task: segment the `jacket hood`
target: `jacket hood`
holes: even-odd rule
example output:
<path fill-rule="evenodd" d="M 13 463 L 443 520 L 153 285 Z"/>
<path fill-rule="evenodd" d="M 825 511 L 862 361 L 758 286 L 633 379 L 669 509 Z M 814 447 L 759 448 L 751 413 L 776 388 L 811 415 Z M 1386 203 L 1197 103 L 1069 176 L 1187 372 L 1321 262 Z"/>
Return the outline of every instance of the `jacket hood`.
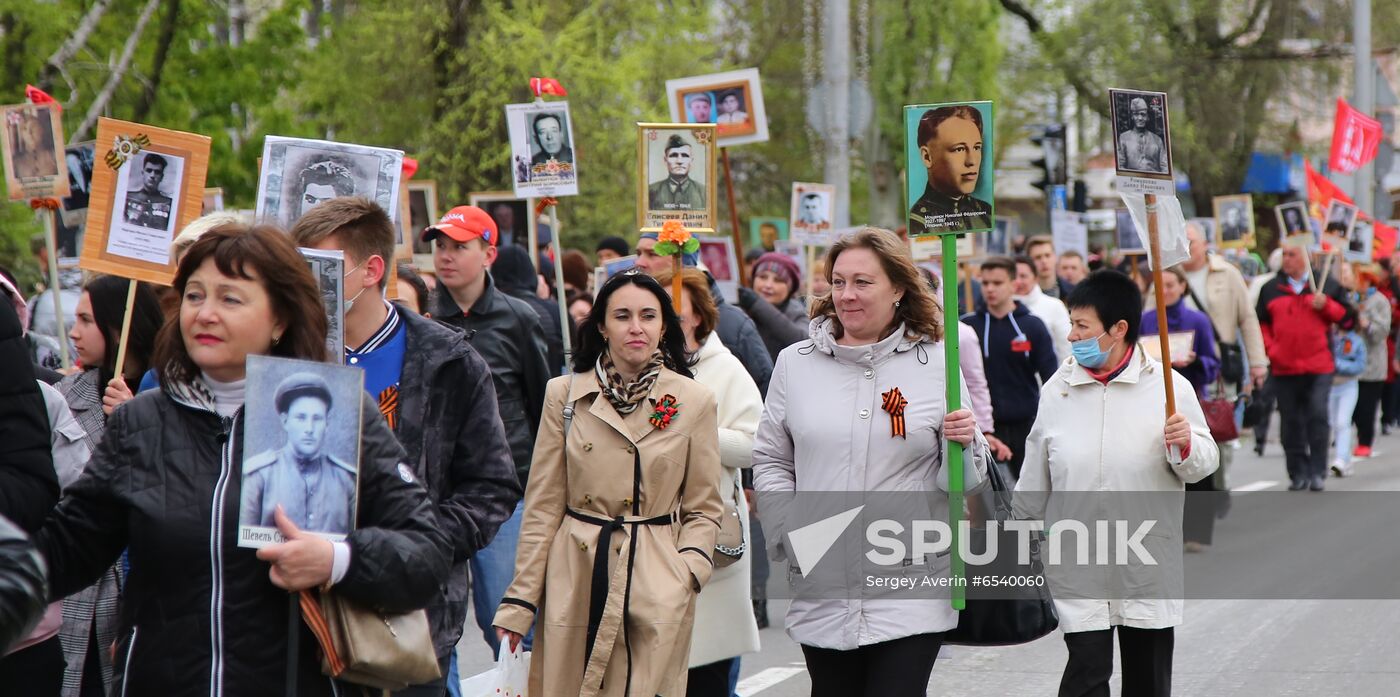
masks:
<path fill-rule="evenodd" d="M 522 291 L 535 292 L 537 285 L 535 269 L 529 258 L 529 253 L 523 248 L 516 245 L 504 245 L 498 249 L 497 257 L 491 266 L 491 272 L 499 288 L 504 292 Z"/>
<path fill-rule="evenodd" d="M 877 362 L 893 354 L 907 351 L 923 343 L 929 343 L 927 337 L 920 336 L 916 339 L 909 339 L 906 335 L 905 326 L 902 322 L 889 336 L 871 345 L 857 346 L 844 346 L 839 344 L 833 334 L 834 318 L 827 316 L 813 318 L 809 324 L 809 337 L 816 350 L 833 357 L 851 362 Z"/>
<path fill-rule="evenodd" d="M 722 343 L 716 332 L 712 332 L 701 345 L 695 355 L 696 365 L 703 363 L 709 359 L 719 355 L 731 353 L 727 347 Z"/>

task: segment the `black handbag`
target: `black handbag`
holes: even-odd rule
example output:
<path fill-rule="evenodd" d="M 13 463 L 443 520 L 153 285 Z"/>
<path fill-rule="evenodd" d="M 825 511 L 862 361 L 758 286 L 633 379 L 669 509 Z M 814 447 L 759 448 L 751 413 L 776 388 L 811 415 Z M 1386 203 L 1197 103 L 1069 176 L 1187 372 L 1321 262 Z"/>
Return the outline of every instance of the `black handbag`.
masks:
<path fill-rule="evenodd" d="M 1201 313 L 1206 315 L 1211 325 L 1216 343 L 1219 361 L 1219 375 L 1224 382 L 1237 385 L 1243 381 L 1245 372 L 1243 354 L 1242 350 L 1238 344 L 1225 344 L 1220 339 L 1221 335 L 1213 320 L 1196 295 L 1193 289 L 1188 286 L 1187 291 L 1196 307 Z"/>
<path fill-rule="evenodd" d="M 998 524 L 998 554 L 992 562 L 983 566 L 966 566 L 968 582 L 965 608 L 959 614 L 958 626 L 945 634 L 944 644 L 995 646 L 1022 644 L 1041 638 L 1058 628 L 1058 619 L 1044 574 L 1038 535 L 1031 535 L 1028 565 L 1017 564 L 1017 533 L 1004 530 L 1005 521 L 1012 518 L 1011 493 L 998 463 L 991 463 L 988 468 L 989 490 L 979 496 L 985 510 L 991 511 Z M 986 529 L 973 528 L 969 533 L 971 550 L 976 553 L 986 548 Z M 1020 579 L 1013 585 L 974 584 L 971 579 L 974 575 L 989 580 Z"/>

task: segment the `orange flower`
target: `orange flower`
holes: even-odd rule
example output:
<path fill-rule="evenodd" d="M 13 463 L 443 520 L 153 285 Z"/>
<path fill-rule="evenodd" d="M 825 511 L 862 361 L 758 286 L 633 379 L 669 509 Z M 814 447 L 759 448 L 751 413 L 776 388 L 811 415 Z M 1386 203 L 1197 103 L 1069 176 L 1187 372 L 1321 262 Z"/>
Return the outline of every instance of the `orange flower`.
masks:
<path fill-rule="evenodd" d="M 683 246 L 691 239 L 691 234 L 680 221 L 671 220 L 664 223 L 658 237 L 658 242 L 671 242 L 679 246 Z"/>

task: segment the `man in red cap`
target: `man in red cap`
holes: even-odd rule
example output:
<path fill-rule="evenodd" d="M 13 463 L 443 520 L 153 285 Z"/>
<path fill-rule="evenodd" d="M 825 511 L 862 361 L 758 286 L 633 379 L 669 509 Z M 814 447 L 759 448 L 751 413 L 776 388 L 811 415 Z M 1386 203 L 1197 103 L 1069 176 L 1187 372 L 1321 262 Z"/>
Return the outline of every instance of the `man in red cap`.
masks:
<path fill-rule="evenodd" d="M 542 411 L 546 382 L 563 367 L 547 365 L 546 339 L 535 310 L 525 302 L 497 290 L 488 269 L 496 258 L 499 232 L 495 221 L 482 208 L 458 205 L 422 233 L 422 240 L 433 244 L 435 266 L 439 283 L 431 301 L 431 317 L 465 331 L 466 337 L 492 370 L 500 413 L 522 490 L 526 486 L 535 438 Z M 490 621 L 513 576 L 522 502 L 490 543 L 471 558 L 472 596 L 479 624 L 488 644 L 497 649 L 497 637 Z"/>

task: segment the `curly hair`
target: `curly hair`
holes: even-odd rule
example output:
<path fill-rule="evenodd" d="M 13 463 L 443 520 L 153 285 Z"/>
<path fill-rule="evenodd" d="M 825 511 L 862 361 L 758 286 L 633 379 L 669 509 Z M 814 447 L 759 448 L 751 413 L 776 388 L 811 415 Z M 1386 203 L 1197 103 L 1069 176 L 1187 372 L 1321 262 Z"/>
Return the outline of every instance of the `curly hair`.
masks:
<path fill-rule="evenodd" d="M 944 337 L 943 311 L 912 259 L 907 245 L 890 230 L 868 226 L 855 233 L 843 237 L 830 247 L 824 260 L 824 276 L 829 284 L 832 280 L 832 271 L 839 256 L 849 249 L 869 249 L 879 259 L 882 269 L 895 287 L 904 291 L 903 297 L 895 311 L 894 319 L 881 336 L 885 336 L 902 322 L 905 326 L 905 336 L 913 341 L 922 336 L 936 342 Z M 831 317 L 835 336 L 839 339 L 845 332 L 837 315 L 832 294 L 828 292 L 815 298 L 810 311 L 811 318 Z"/>

